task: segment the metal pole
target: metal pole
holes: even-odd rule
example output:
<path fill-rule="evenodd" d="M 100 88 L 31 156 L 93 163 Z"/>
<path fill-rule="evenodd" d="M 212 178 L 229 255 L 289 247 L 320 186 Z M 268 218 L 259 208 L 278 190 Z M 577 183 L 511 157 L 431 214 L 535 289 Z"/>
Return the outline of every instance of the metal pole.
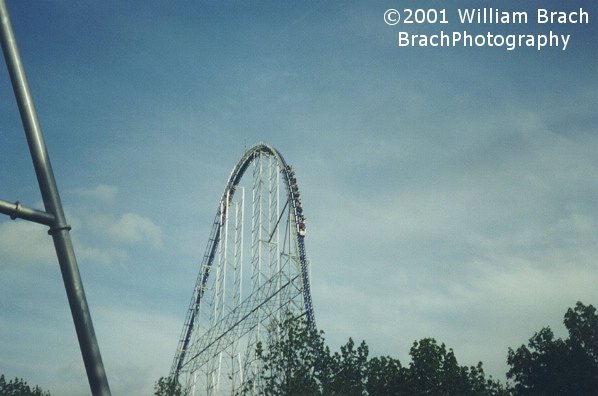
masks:
<path fill-rule="evenodd" d="M 40 189 L 46 212 L 54 216 L 54 220 L 50 225 L 49 233 L 53 239 L 74 323 L 92 394 L 105 396 L 111 394 L 102 361 L 74 252 L 69 233 L 70 228 L 67 224 L 50 162 L 20 57 L 6 5 L 4 0 L 0 0 L 1 38 L 4 55 L 11 79 Z"/>

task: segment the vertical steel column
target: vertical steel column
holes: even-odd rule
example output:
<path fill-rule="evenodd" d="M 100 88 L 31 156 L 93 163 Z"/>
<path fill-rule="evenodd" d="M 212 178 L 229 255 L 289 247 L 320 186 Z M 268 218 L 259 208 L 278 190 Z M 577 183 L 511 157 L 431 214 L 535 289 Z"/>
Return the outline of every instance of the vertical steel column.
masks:
<path fill-rule="evenodd" d="M 69 233 L 70 228 L 66 221 L 49 158 L 26 78 L 24 68 L 21 61 L 5 1 L 0 0 L 1 36 L 2 48 L 13 86 L 38 182 L 46 211 L 55 217 L 54 221 L 50 226 L 49 233 L 53 239 L 75 327 L 91 390 L 94 395 L 111 395 L 94 330 Z"/>

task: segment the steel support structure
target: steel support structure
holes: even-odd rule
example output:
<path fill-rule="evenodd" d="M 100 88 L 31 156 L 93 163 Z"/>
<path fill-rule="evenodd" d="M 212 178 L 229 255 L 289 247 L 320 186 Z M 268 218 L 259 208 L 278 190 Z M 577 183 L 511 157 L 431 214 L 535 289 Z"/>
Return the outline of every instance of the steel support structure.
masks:
<path fill-rule="evenodd" d="M 236 394 L 242 390 L 258 394 L 263 385 L 260 381 L 261 364 L 256 357 L 256 348 L 259 342 L 274 343 L 281 337 L 280 326 L 286 314 L 292 314 L 294 318 L 306 317 L 309 331 L 316 331 L 309 281 L 309 266 L 304 247 L 305 223 L 298 185 L 293 169 L 274 148 L 264 144 L 258 144 L 247 151 L 233 169 L 219 204 L 183 328 L 171 370 L 171 378 L 189 392 L 208 395 L 223 394 Z M 313 346 L 319 358 L 321 345 L 318 344 Z M 241 181 L 245 173 L 247 178 Z"/>
<path fill-rule="evenodd" d="M 13 219 L 20 218 L 49 226 L 48 233 L 52 236 L 64 284 L 92 394 L 104 396 L 111 395 L 85 294 L 69 232 L 70 228 L 66 221 L 50 161 L 19 53 L 5 1 L 0 0 L 1 42 L 6 64 L 9 72 L 40 190 L 45 208 L 45 212 L 21 206 L 19 202 L 12 204 L 6 201 L 0 201 L 0 213 L 7 214 Z"/>

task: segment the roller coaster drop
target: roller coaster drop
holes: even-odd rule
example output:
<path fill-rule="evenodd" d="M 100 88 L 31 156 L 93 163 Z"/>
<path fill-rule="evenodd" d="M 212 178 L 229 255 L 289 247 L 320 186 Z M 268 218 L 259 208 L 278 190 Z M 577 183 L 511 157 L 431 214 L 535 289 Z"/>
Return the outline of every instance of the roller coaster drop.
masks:
<path fill-rule="evenodd" d="M 306 229 L 299 189 L 294 172 L 277 150 L 265 144 L 257 144 L 244 154 L 232 171 L 219 205 L 172 366 L 170 376 L 191 394 L 233 394 L 241 390 L 244 384 L 251 383 L 257 393 L 260 386 L 258 375 L 261 368 L 254 352 L 259 342 L 266 344 L 273 335 L 272 329 L 282 322 L 289 313 L 295 317 L 305 317 L 311 330 L 316 330 L 310 290 L 308 261 L 306 257 L 304 241 Z M 251 216 L 245 216 L 245 196 L 251 196 Z M 251 167 L 251 177 L 242 178 Z M 245 179 L 252 179 L 244 185 Z"/>

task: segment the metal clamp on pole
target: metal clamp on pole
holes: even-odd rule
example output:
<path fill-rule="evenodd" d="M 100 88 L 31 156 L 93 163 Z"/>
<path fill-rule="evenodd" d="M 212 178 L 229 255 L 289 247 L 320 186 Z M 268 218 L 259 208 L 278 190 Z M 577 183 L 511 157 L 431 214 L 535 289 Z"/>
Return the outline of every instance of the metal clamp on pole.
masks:
<path fill-rule="evenodd" d="M 56 251 L 77 335 L 91 390 L 94 396 L 107 396 L 111 394 L 94 330 L 69 232 L 70 228 L 67 224 L 45 144 L 17 46 L 5 1 L 0 0 L 0 14 L 1 24 L 0 38 L 6 63 L 19 109 L 32 160 L 46 211 L 45 215 L 34 218 L 53 221 L 48 223 Z M 17 203 L 12 209 L 11 214 L 15 217 L 22 217 L 23 208 Z"/>
<path fill-rule="evenodd" d="M 69 231 L 71 230 L 71 226 L 67 224 L 62 225 L 58 224 L 57 224 L 50 226 L 50 229 L 48 230 L 48 234 L 50 235 L 54 235 L 56 233 L 64 230 Z"/>
<path fill-rule="evenodd" d="M 15 206 L 14 212 L 10 215 L 11 220 L 16 220 L 16 219 L 18 216 L 20 209 L 21 205 L 19 201 L 16 201 Z"/>

